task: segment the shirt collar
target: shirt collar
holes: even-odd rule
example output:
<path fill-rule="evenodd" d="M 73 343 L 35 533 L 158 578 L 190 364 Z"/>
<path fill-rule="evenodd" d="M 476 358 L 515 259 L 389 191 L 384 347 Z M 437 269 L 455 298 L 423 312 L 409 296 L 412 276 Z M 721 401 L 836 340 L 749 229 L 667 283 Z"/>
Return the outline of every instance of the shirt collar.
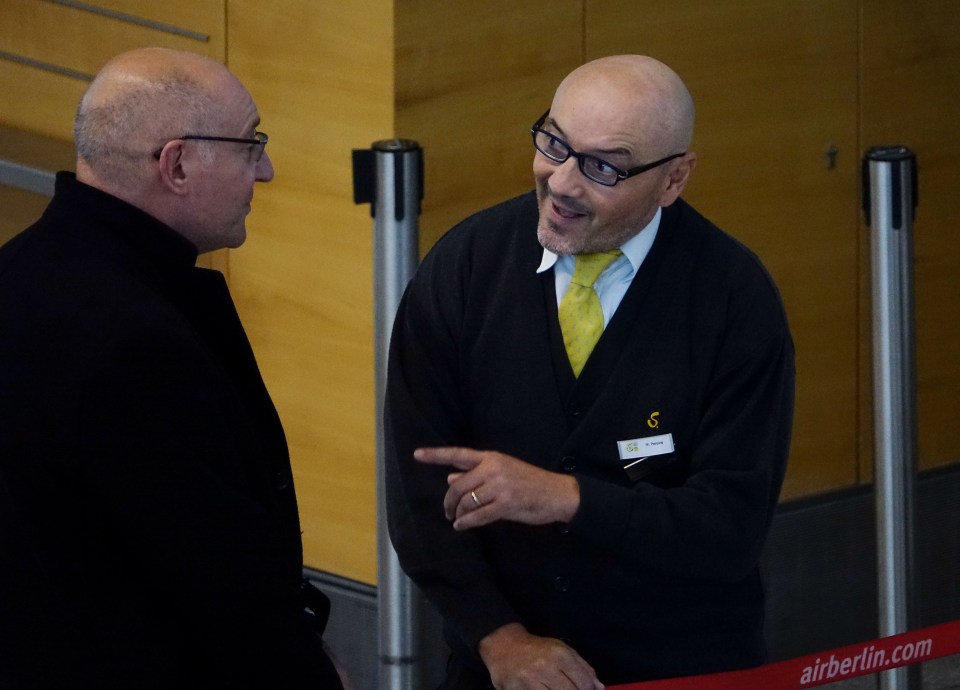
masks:
<path fill-rule="evenodd" d="M 656 212 L 652 219 L 643 229 L 622 245 L 620 249 L 629 261 L 634 272 L 638 269 L 649 252 L 655 240 L 662 215 L 662 209 L 658 207 Z M 551 269 L 560 257 L 549 249 L 543 248 L 542 259 L 536 273 L 541 273 Z"/>

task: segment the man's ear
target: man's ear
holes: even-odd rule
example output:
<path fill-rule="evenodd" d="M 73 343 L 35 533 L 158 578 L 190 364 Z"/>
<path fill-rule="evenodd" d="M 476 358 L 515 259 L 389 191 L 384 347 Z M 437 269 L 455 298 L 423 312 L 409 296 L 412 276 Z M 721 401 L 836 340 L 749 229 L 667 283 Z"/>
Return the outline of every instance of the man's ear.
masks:
<path fill-rule="evenodd" d="M 161 183 L 172 193 L 178 195 L 185 195 L 188 190 L 188 178 L 186 160 L 187 151 L 182 140 L 172 140 L 165 145 L 160 152 L 159 167 Z"/>
<path fill-rule="evenodd" d="M 671 169 L 667 177 L 666 186 L 661 194 L 660 205 L 664 207 L 671 205 L 681 195 L 696 164 L 697 160 L 696 154 L 692 152 L 688 152 L 682 157 L 678 159 L 676 163 Z"/>

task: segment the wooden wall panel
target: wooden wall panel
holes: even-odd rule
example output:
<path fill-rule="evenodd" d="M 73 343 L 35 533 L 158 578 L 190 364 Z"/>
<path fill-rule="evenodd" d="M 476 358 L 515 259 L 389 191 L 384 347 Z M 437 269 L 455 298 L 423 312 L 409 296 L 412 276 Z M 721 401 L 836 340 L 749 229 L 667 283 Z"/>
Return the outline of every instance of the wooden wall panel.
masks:
<path fill-rule="evenodd" d="M 3 104 L 0 108 L 0 123 L 34 133 L 72 142 L 72 124 L 77 105 L 88 85 L 87 81 L 44 71 L 0 59 L 0 93 L 4 94 Z M 23 97 L 24 93 L 30 93 L 29 97 Z M 24 90 L 28 84 L 30 90 Z"/>
<path fill-rule="evenodd" d="M 0 215 L 0 245 L 1 245 L 38 219 L 47 205 L 49 198 L 44 195 L 25 191 L 0 185 L 0 209 L 4 209 Z"/>
<path fill-rule="evenodd" d="M 72 121 L 76 106 L 90 79 L 111 56 L 138 46 L 157 45 L 194 51 L 224 60 L 224 0 L 170 0 L 160 3 L 143 0 L 101 0 L 96 6 L 121 16 L 112 16 L 40 0 L 0 0 L 0 93 L 5 94 L 0 123 L 66 141 L 72 141 Z M 65 75 L 35 65 L 41 63 L 71 72 Z M 184 35 L 177 30 L 208 37 L 204 40 Z M 140 20 L 156 24 L 151 26 L 141 24 Z"/>
<path fill-rule="evenodd" d="M 957 134 L 960 111 L 960 14 L 954 4 L 930 0 L 907 2 L 872 0 L 863 4 L 862 150 L 875 145 L 907 145 L 917 154 L 919 177 L 919 204 L 914 230 L 914 267 L 918 396 L 919 456 L 921 467 L 932 467 L 960 460 L 960 426 L 956 422 L 957 403 L 960 398 L 960 209 L 956 193 L 960 157 L 960 138 Z M 864 227 L 862 259 L 866 297 L 862 314 L 863 367 L 864 473 L 870 472 L 872 437 L 872 401 L 869 395 L 871 376 L 871 335 L 868 273 L 870 266 L 868 231 Z"/>
<path fill-rule="evenodd" d="M 75 162 L 74 146 L 70 143 L 40 136 L 0 124 L 0 160 L 8 164 L 50 172 L 64 169 L 73 170 Z M 0 245 L 39 218 L 49 201 L 49 197 L 45 194 L 30 192 L 0 184 Z M 0 120 L 4 109 L 0 106 Z"/>
<path fill-rule="evenodd" d="M 647 53 L 673 66 L 689 85 L 699 109 L 693 147 L 700 159 L 685 197 L 723 228 L 744 241 L 760 255 L 781 288 L 797 347 L 798 397 L 793 447 L 784 495 L 791 497 L 849 485 L 859 480 L 856 458 L 857 422 L 858 193 L 857 90 L 857 1 L 822 0 L 788 4 L 774 0 L 746 0 L 735 3 L 704 3 L 697 0 L 678 0 L 667 5 L 650 1 L 626 4 L 615 0 L 587 0 L 586 59 L 617 53 Z M 826 152 L 832 145 L 838 149 L 837 168 L 828 169 Z"/>
<path fill-rule="evenodd" d="M 393 135 L 393 20 L 391 0 L 356 3 L 321 3 L 305 0 L 265 3 L 254 0 L 229 0 L 227 64 L 249 88 L 259 108 L 276 179 L 257 188 L 245 245 L 230 254 L 230 285 L 268 387 L 283 420 L 291 452 L 300 509 L 307 565 L 368 583 L 376 581 L 376 527 L 371 224 L 368 207 L 352 204 L 351 150 Z"/>
<path fill-rule="evenodd" d="M 533 149 L 528 128 L 550 104 L 556 86 L 565 75 L 582 62 L 582 1 L 555 3 L 548 8 L 530 0 L 494 0 L 478 3 L 461 3 L 442 0 L 404 0 L 397 3 L 396 32 L 396 132 L 399 137 L 417 140 L 425 151 L 425 197 L 420 225 L 421 251 L 425 253 L 441 234 L 472 212 L 533 188 Z"/>

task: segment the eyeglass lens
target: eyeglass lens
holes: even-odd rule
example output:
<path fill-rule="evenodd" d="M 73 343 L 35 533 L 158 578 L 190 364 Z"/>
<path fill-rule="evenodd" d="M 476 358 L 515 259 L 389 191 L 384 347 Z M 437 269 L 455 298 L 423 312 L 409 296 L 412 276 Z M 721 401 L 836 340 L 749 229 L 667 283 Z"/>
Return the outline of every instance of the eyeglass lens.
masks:
<path fill-rule="evenodd" d="M 569 145 L 561 139 L 537 127 L 534 131 L 534 145 L 539 151 L 552 160 L 559 163 L 566 161 L 572 154 L 578 159 L 578 166 L 582 173 L 595 182 L 609 186 L 615 185 L 619 178 L 619 171 L 615 168 L 601 159 L 588 155 L 573 152 Z"/>

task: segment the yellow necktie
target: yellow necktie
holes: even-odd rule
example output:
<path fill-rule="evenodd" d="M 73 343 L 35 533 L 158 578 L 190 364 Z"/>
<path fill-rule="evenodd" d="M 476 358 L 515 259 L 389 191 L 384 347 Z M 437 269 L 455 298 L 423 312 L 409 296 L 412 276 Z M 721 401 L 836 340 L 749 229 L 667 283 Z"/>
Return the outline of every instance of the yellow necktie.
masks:
<path fill-rule="evenodd" d="M 575 375 L 578 377 L 604 328 L 604 319 L 599 299 L 593 287 L 602 272 L 622 254 L 618 249 L 610 252 L 575 255 L 575 267 L 571 283 L 559 306 L 559 320 L 567 353 Z"/>

